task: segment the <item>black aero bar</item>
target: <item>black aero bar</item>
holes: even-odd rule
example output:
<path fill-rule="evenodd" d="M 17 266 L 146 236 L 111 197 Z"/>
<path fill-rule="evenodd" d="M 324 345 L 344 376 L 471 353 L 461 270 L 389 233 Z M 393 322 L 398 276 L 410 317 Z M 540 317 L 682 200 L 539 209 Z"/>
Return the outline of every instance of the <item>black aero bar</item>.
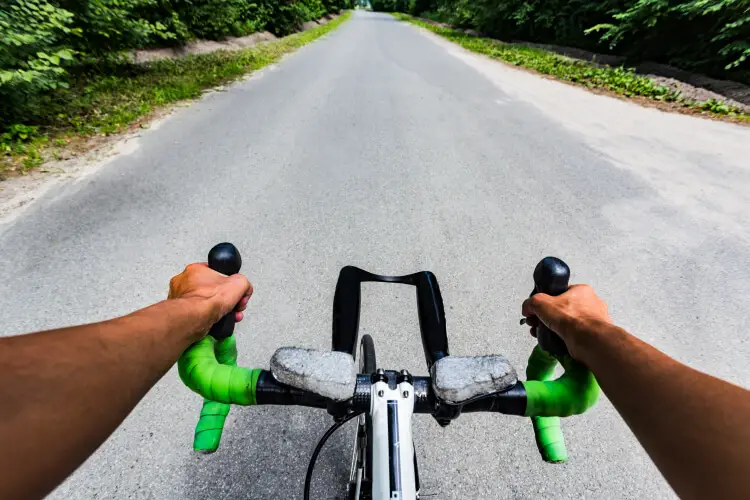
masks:
<path fill-rule="evenodd" d="M 336 287 L 333 305 L 333 318 L 332 347 L 334 351 L 345 352 L 354 356 L 358 338 L 361 297 L 361 282 L 372 282 L 398 283 L 416 286 L 418 313 L 422 342 L 428 369 L 438 360 L 449 355 L 444 308 L 442 298 L 437 280 L 434 274 L 428 271 L 424 271 L 402 276 L 383 276 L 373 274 L 353 266 L 345 266 L 340 272 Z"/>

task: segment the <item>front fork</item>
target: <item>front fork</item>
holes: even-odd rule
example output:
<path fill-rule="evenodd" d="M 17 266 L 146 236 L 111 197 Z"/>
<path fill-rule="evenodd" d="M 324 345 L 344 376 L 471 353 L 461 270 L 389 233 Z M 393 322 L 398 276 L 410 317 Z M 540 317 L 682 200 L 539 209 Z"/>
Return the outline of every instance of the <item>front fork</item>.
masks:
<path fill-rule="evenodd" d="M 409 379 L 399 381 L 395 389 L 390 389 L 386 381 L 377 381 L 372 386 L 371 408 L 373 441 L 373 473 L 372 494 L 373 500 L 416 500 L 417 494 L 414 453 L 411 423 L 414 405 L 414 387 Z"/>

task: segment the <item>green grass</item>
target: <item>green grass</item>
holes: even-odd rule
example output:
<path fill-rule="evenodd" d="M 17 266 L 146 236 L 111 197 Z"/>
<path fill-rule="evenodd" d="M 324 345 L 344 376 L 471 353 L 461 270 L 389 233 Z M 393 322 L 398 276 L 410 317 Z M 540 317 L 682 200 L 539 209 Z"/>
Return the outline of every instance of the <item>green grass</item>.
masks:
<path fill-rule="evenodd" d="M 122 131 L 135 122 L 143 119 L 160 107 L 183 100 L 199 97 L 205 89 L 233 81 L 246 74 L 278 61 L 282 56 L 332 31 L 349 18 L 352 13 L 348 12 L 327 24 L 265 44 L 239 51 L 223 51 L 155 62 L 143 65 L 113 64 L 91 68 L 74 76 L 69 89 L 56 92 L 44 106 L 45 112 L 32 126 L 16 125 L 7 128 L 7 132 L 0 137 L 0 179 L 14 172 L 23 173 L 42 164 L 47 159 L 56 157 L 73 143 L 102 134 L 107 135 Z"/>
<path fill-rule="evenodd" d="M 583 61 L 571 59 L 552 52 L 516 44 L 506 43 L 493 39 L 474 36 L 449 28 L 437 26 L 405 14 L 394 13 L 393 16 L 431 31 L 469 50 L 561 80 L 578 84 L 593 89 L 601 89 L 627 97 L 642 97 L 656 101 L 674 103 L 674 107 L 684 107 L 719 117 L 726 117 L 740 121 L 750 121 L 750 114 L 714 100 L 699 102 L 683 99 L 677 92 L 657 84 L 648 78 L 637 74 L 631 69 L 621 67 L 599 66 Z"/>

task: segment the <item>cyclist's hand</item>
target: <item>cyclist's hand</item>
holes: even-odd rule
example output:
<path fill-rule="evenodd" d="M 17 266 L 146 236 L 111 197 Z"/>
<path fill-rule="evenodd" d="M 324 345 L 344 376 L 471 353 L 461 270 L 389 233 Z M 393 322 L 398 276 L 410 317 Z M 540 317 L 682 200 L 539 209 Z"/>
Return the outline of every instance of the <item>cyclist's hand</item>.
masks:
<path fill-rule="evenodd" d="M 234 310 L 237 323 L 243 319 L 243 312 L 253 291 L 252 286 L 245 276 L 238 274 L 230 276 L 226 276 L 209 268 L 207 263 L 195 263 L 187 266 L 182 273 L 172 278 L 170 282 L 169 299 L 188 299 L 193 301 L 192 307 L 199 312 L 200 325 L 196 325 L 196 330 L 205 334 L 220 318 Z"/>
<path fill-rule="evenodd" d="M 598 297 L 593 288 L 587 285 L 573 285 L 564 293 L 555 297 L 540 293 L 536 294 L 523 302 L 522 312 L 531 328 L 532 335 L 536 336 L 536 327 L 540 321 L 563 338 L 573 358 L 577 358 L 577 351 L 580 341 L 585 340 L 588 334 L 595 333 L 600 325 L 612 323 L 606 303 Z"/>

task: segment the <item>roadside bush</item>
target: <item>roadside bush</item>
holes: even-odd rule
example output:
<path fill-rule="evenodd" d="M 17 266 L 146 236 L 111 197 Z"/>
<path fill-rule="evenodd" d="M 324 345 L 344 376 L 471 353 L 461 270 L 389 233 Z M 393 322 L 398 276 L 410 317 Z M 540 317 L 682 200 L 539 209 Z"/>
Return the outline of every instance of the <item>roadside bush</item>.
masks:
<path fill-rule="evenodd" d="M 284 0 L 276 2 L 269 2 L 272 7 L 272 11 L 271 20 L 268 25 L 267 29 L 277 35 L 281 36 L 289 34 L 300 29 L 301 25 L 305 22 L 322 17 L 328 12 L 320 0 Z"/>
<path fill-rule="evenodd" d="M 337 13 L 346 8 L 348 3 L 352 3 L 344 0 L 322 0 L 322 4 L 324 11 L 324 15 L 328 13 Z"/>
<path fill-rule="evenodd" d="M 167 25 L 161 20 L 171 18 L 170 13 L 161 7 L 157 0 L 59 0 L 60 6 L 73 14 L 73 27 L 79 29 L 82 36 L 69 39 L 72 48 L 92 57 L 96 58 L 125 50 L 147 46 L 176 38 L 176 34 L 167 29 Z M 160 13 L 155 17 L 155 11 Z M 147 13 L 151 16 L 144 17 Z"/>
<path fill-rule="evenodd" d="M 701 71 L 719 77 L 734 77 L 740 79 L 750 65 L 750 0 L 544 0 L 532 2 L 525 0 L 417 0 L 411 9 L 402 6 L 402 0 L 378 0 L 372 4 L 376 10 L 396 11 L 414 14 L 449 23 L 464 28 L 471 28 L 503 40 L 522 40 L 572 46 L 594 51 L 624 55 L 634 62 L 646 60 L 670 64 L 684 69 Z"/>
<path fill-rule="evenodd" d="M 172 5 L 180 20 L 184 23 L 191 34 L 198 38 L 211 39 L 219 39 L 228 35 L 237 36 L 245 34 L 251 14 L 250 4 L 245 0 L 173 0 Z"/>
<path fill-rule="evenodd" d="M 67 44 L 70 39 L 80 34 L 80 30 L 71 27 L 73 20 L 73 14 L 44 0 L 11 0 L 6 4 L 7 9 L 0 10 L 0 118 L 3 124 L 10 124 L 23 119 L 35 116 L 40 105 L 38 97 L 44 92 L 61 87 L 67 86 L 65 65 L 73 61 L 75 53 Z"/>
<path fill-rule="evenodd" d="M 624 54 L 643 59 L 660 60 L 690 69 L 695 68 L 717 73 L 744 65 L 750 55 L 750 2 L 746 0 L 696 0 L 676 2 L 665 0 L 640 0 L 613 12 L 613 21 L 592 27 L 589 32 L 602 31 L 601 39 Z"/>

